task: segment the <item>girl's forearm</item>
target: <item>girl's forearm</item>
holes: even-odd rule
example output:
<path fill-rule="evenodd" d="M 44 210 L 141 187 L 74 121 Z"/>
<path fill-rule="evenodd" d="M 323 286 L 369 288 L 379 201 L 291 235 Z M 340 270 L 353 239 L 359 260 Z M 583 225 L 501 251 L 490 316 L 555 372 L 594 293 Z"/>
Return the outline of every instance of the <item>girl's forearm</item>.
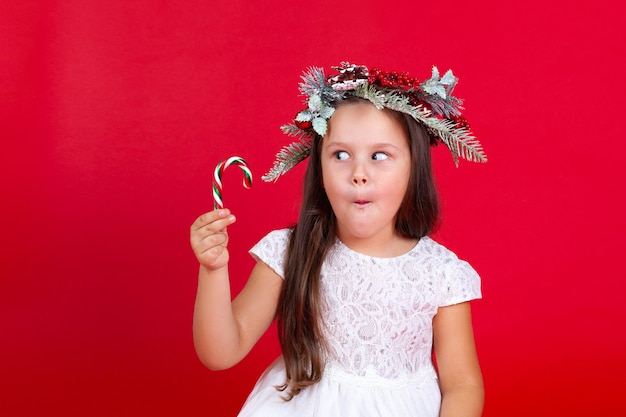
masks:
<path fill-rule="evenodd" d="M 229 276 L 227 266 L 217 270 L 211 271 L 200 265 L 197 294 L 194 310 L 193 325 L 193 331 L 195 350 L 202 363 L 210 369 L 217 370 L 229 368 L 238 362 L 239 342 L 239 329 L 232 309 Z"/>

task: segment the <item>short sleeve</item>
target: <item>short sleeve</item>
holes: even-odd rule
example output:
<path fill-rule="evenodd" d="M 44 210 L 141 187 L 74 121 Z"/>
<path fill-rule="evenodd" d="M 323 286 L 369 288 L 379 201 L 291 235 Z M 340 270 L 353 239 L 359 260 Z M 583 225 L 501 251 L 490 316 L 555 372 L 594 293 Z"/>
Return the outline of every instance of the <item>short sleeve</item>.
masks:
<path fill-rule="evenodd" d="M 284 270 L 287 247 L 288 245 L 291 229 L 281 229 L 279 230 L 275 230 L 269 233 L 250 249 L 249 253 L 255 260 L 264 262 L 282 278 L 284 279 Z"/>
<path fill-rule="evenodd" d="M 439 307 L 448 306 L 475 299 L 482 298 L 481 287 L 481 280 L 479 275 L 469 263 L 462 260 L 456 259 L 448 262 L 443 265 L 443 274 L 442 285 L 440 289 Z"/>

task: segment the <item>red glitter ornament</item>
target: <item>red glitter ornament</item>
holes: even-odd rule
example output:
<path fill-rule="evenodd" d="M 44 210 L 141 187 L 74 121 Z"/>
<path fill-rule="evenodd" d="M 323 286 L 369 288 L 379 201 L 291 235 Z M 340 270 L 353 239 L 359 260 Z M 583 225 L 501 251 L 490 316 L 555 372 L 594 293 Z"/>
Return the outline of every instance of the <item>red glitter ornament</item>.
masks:
<path fill-rule="evenodd" d="M 297 127 L 303 130 L 308 130 L 312 128 L 312 122 L 310 121 L 301 121 L 295 120 L 295 123 Z"/>

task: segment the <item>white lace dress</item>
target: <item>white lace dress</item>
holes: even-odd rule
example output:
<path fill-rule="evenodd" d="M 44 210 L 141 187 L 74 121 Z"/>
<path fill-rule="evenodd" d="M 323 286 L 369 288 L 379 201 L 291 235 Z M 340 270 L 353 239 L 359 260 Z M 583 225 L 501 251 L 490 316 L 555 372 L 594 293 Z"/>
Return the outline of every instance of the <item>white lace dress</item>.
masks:
<path fill-rule="evenodd" d="M 281 399 L 282 393 L 273 388 L 285 382 L 284 365 L 281 356 L 262 374 L 238 416 L 355 417 L 377 416 L 422 417 L 439 416 L 441 397 L 437 376 L 432 361 L 432 320 L 438 308 L 481 297 L 480 277 L 467 262 L 459 260 L 454 253 L 426 236 L 411 250 L 405 254 L 394 258 L 376 258 L 355 252 L 339 241 L 331 248 L 321 271 L 324 328 L 329 346 L 324 374 L 320 382 L 304 390 L 287 403 Z M 270 233 L 251 249 L 250 253 L 258 260 L 262 260 L 284 278 L 284 258 L 289 236 L 289 229 L 282 229 Z"/>

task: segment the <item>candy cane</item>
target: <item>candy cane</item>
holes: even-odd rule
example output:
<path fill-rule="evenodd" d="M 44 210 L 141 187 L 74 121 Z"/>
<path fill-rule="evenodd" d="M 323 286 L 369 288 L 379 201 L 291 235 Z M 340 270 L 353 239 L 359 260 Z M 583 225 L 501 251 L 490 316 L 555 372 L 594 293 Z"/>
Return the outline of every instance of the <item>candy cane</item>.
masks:
<path fill-rule="evenodd" d="M 216 167 L 214 171 L 213 187 L 214 209 L 223 208 L 222 193 L 222 179 L 223 172 L 229 165 L 237 165 L 242 171 L 244 175 L 243 182 L 243 186 L 248 189 L 250 189 L 252 185 L 252 176 L 251 172 L 243 158 L 237 156 L 233 156 L 224 161 L 220 162 Z"/>

